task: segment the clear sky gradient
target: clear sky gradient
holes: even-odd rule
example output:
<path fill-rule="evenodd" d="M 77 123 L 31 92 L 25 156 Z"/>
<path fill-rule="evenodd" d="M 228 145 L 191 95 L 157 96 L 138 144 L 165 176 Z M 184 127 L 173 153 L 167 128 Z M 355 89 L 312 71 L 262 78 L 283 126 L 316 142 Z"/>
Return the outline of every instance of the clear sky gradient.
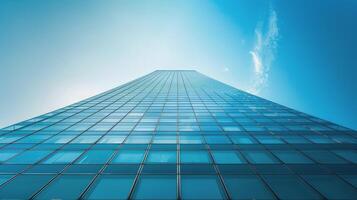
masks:
<path fill-rule="evenodd" d="M 357 0 L 316 1 L 305 0 L 277 1 L 253 0 L 239 1 L 179 0 L 181 1 L 86 0 L 0 0 L 0 128 L 8 125 L 67 105 L 107 90 L 158 69 L 194 69 L 221 81 L 278 103 L 357 130 Z"/>

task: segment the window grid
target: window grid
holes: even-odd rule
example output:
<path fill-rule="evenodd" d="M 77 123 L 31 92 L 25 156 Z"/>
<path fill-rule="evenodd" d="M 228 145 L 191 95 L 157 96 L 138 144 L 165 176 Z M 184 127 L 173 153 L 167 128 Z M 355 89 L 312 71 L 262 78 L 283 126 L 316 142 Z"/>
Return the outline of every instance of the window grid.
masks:
<path fill-rule="evenodd" d="M 58 110 L 0 129 L 0 198 L 36 198 L 47 194 L 59 199 L 63 195 L 86 199 L 95 189 L 96 195 L 105 195 L 104 187 L 98 188 L 99 180 L 115 181 L 124 178 L 130 189 L 120 194 L 130 199 L 143 196 L 159 199 L 155 191 L 148 191 L 146 184 L 150 183 L 155 189 L 155 180 L 167 187 L 166 197 L 179 199 L 194 198 L 206 198 L 201 187 L 209 187 L 211 198 L 234 199 L 239 197 L 256 198 L 260 195 L 278 199 L 295 192 L 315 198 L 334 198 L 353 199 L 357 194 L 357 190 L 352 180 L 357 174 L 356 166 L 357 158 L 355 131 L 274 103 L 233 88 L 194 71 L 165 71 L 159 70 L 116 88 Z M 43 177 L 36 187 L 21 195 L 15 193 L 13 187 L 21 187 L 21 183 L 25 184 L 26 177 Z M 60 184 L 63 178 L 78 182 L 80 193 L 73 193 Z M 255 189 L 255 193 L 237 193 L 234 188 L 239 189 L 239 184 L 245 183 Z M 53 194 L 53 187 L 63 188 L 63 194 Z M 289 191 L 284 190 L 284 185 L 291 184 L 296 189 Z M 149 161 L 149 156 L 156 152 L 155 162 Z M 115 161 L 119 155 L 125 155 L 120 162 Z M 344 192 L 338 192 L 335 188 L 342 188 Z M 171 188 L 176 188 L 176 195 Z M 135 152 L 141 152 L 135 157 Z"/>

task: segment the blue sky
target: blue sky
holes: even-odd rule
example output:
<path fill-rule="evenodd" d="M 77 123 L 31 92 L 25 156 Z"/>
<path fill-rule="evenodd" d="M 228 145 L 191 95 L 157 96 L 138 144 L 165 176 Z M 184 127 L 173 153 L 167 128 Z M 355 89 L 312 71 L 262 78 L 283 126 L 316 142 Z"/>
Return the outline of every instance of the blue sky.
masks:
<path fill-rule="evenodd" d="M 323 4 L 319 1 L 267 1 L 263 0 L 229 1 L 190 0 L 170 1 L 156 1 L 46 0 L 1 0 L 0 5 L 0 103 L 0 127 L 44 113 L 67 105 L 109 89 L 157 69 L 194 69 L 231 85 L 284 105 L 357 130 L 357 38 L 357 1 L 351 0 L 333 1 L 325 0 Z"/>

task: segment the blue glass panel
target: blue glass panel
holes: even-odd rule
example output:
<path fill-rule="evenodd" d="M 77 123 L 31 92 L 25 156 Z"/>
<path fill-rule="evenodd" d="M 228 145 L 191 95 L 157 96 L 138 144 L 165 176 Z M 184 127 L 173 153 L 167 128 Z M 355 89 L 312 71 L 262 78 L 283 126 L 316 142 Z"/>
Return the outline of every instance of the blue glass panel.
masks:
<path fill-rule="evenodd" d="M 114 150 L 90 150 L 81 156 L 76 162 L 78 164 L 102 164 L 106 163 L 114 152 Z"/>
<path fill-rule="evenodd" d="M 118 136 L 109 135 L 105 136 L 99 140 L 99 143 L 112 144 L 119 144 L 123 142 L 126 137 L 127 136 Z"/>
<path fill-rule="evenodd" d="M 278 163 L 280 162 L 269 153 L 265 151 L 244 151 L 243 153 L 247 160 L 252 163 L 255 164 L 271 164 Z"/>
<path fill-rule="evenodd" d="M 357 188 L 357 175 L 344 175 L 346 176 L 342 176 L 342 178 L 352 185 L 356 188 Z"/>
<path fill-rule="evenodd" d="M 357 151 L 351 150 L 338 150 L 334 151 L 334 153 L 347 160 L 355 164 L 357 164 Z"/>
<path fill-rule="evenodd" d="M 205 139 L 208 144 L 230 144 L 231 142 L 227 136 L 205 136 Z"/>
<path fill-rule="evenodd" d="M 274 199 L 273 195 L 269 191 L 269 190 L 257 176 L 250 175 L 230 176 L 226 175 L 228 176 L 224 176 L 224 180 L 225 184 L 226 185 L 231 198 L 234 199 Z"/>
<path fill-rule="evenodd" d="M 182 175 L 181 178 L 181 182 L 182 198 L 185 199 L 224 199 L 225 195 L 222 189 L 221 185 L 217 176 L 213 175 Z"/>
<path fill-rule="evenodd" d="M 264 176 L 264 178 L 267 183 L 279 198 L 284 199 L 295 199 L 299 200 L 304 199 L 321 199 L 321 197 L 311 188 L 301 180 L 298 177 L 289 175 L 271 175 L 269 176 Z"/>
<path fill-rule="evenodd" d="M 155 136 L 153 140 L 153 143 L 156 144 L 175 144 L 177 139 L 176 140 L 176 136 Z"/>
<path fill-rule="evenodd" d="M 0 175 L 0 185 L 1 185 L 7 181 L 15 175 Z"/>
<path fill-rule="evenodd" d="M 313 175 L 309 176 L 304 176 L 304 179 L 310 184 L 318 191 L 322 194 L 328 199 L 345 199 L 343 200 L 352 199 L 356 199 L 357 195 L 357 190 L 340 179 L 338 177 L 330 175 Z"/>
<path fill-rule="evenodd" d="M 279 150 L 273 152 L 280 160 L 287 164 L 304 164 L 313 163 L 312 161 L 302 154 L 296 151 L 281 150 L 277 151 Z"/>
<path fill-rule="evenodd" d="M 99 135 L 83 135 L 79 136 L 72 141 L 70 142 L 72 143 L 87 144 L 91 144 L 96 142 L 101 136 Z"/>
<path fill-rule="evenodd" d="M 238 144 L 252 144 L 257 143 L 252 137 L 248 136 L 242 136 L 238 135 L 240 136 L 230 136 L 233 142 L 233 143 Z"/>
<path fill-rule="evenodd" d="M 209 155 L 207 151 L 181 151 L 180 160 L 181 158 L 181 163 L 210 163 L 211 161 Z"/>
<path fill-rule="evenodd" d="M 202 144 L 203 142 L 202 136 L 198 136 L 190 135 L 185 136 L 181 135 L 180 138 L 180 143 L 183 144 Z"/>
<path fill-rule="evenodd" d="M 55 135 L 57 136 L 52 136 L 54 137 L 50 138 L 43 143 L 51 143 L 62 144 L 67 143 L 73 139 L 73 138 L 77 136 L 75 135 Z"/>
<path fill-rule="evenodd" d="M 328 151 L 304 151 L 304 153 L 308 155 L 308 156 L 316 161 L 316 162 L 324 164 L 340 164 L 347 163 L 347 161 L 346 161 L 332 153 Z"/>
<path fill-rule="evenodd" d="M 140 178 L 138 183 L 134 191 L 133 199 L 176 199 L 176 185 L 177 181 L 175 175 L 142 175 Z"/>
<path fill-rule="evenodd" d="M 49 154 L 51 153 L 51 151 L 41 150 L 28 150 L 30 151 L 26 151 L 12 158 L 5 163 L 14 164 L 33 164 L 39 161 Z"/>
<path fill-rule="evenodd" d="M 150 151 L 147 158 L 146 162 L 149 163 L 176 163 L 177 152 L 175 151 Z"/>
<path fill-rule="evenodd" d="M 108 199 L 127 199 L 134 180 L 135 176 L 131 175 L 102 175 L 100 176 L 99 176 L 86 194 L 84 199 L 95 199 L 99 200 Z"/>
<path fill-rule="evenodd" d="M 35 199 L 78 199 L 84 190 L 93 178 L 93 176 L 91 175 L 63 175 L 59 177 L 58 177 L 41 191 L 36 197 Z"/>
<path fill-rule="evenodd" d="M 49 158 L 42 162 L 44 164 L 65 164 L 70 163 L 73 161 L 82 154 L 82 151 L 59 151 L 53 154 Z"/>
<path fill-rule="evenodd" d="M 234 151 L 213 151 L 212 154 L 213 157 L 215 162 L 218 164 L 239 164 L 246 163 L 245 161 L 239 153 Z"/>
<path fill-rule="evenodd" d="M 143 150 L 119 150 L 118 154 L 115 157 L 112 162 L 113 163 L 126 163 L 130 164 L 141 163 L 144 157 L 145 151 Z"/>
<path fill-rule="evenodd" d="M 29 199 L 33 195 L 39 190 L 55 176 L 53 175 L 19 175 L 9 182 L 3 185 L 0 189 L 0 197 L 3 199 Z"/>
<path fill-rule="evenodd" d="M 3 162 L 13 157 L 22 151 L 20 150 L 1 150 L 0 153 L 0 162 Z"/>
<path fill-rule="evenodd" d="M 7 135 L 5 136 L 1 136 L 0 139 L 0 143 L 5 143 L 3 144 L 10 143 L 11 143 L 23 137 L 23 136 Z"/>
<path fill-rule="evenodd" d="M 130 136 L 126 139 L 125 143 L 132 144 L 145 144 L 150 142 L 152 137 L 153 136 Z"/>

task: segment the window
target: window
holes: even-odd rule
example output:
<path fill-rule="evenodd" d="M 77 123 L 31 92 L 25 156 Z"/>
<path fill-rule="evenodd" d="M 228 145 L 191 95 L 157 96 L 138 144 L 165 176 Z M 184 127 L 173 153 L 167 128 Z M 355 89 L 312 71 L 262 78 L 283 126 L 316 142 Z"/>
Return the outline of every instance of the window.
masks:
<path fill-rule="evenodd" d="M 181 151 L 181 156 L 180 154 L 181 162 L 182 163 L 210 163 L 210 160 L 208 152 L 204 151 Z"/>
<path fill-rule="evenodd" d="M 145 144 L 150 143 L 151 139 L 152 136 L 128 136 L 127 141 L 126 139 L 125 143 L 134 144 Z"/>
<path fill-rule="evenodd" d="M 20 150 L 1 150 L 0 153 L 0 162 L 3 162 L 13 157 L 22 151 Z"/>
<path fill-rule="evenodd" d="M 134 199 L 176 199 L 176 185 L 177 181 L 176 179 L 176 175 L 142 175 L 140 178 L 138 183 L 134 191 L 133 198 Z"/>
<path fill-rule="evenodd" d="M 77 136 L 75 135 L 55 135 L 57 136 L 52 136 L 54 137 L 50 138 L 43 143 L 51 143 L 62 144 L 67 143 L 73 139 L 73 138 Z"/>
<path fill-rule="evenodd" d="M 356 199 L 357 195 L 357 191 L 351 186 L 344 182 L 340 179 L 335 176 L 329 175 L 312 175 L 308 176 L 304 176 L 304 179 L 310 184 L 318 191 L 326 197 L 324 198 L 331 199 Z"/>
<path fill-rule="evenodd" d="M 228 137 L 226 136 L 205 136 L 205 139 L 208 144 L 229 144 L 231 143 Z"/>
<path fill-rule="evenodd" d="M 304 153 L 314 160 L 319 163 L 326 164 L 338 164 L 347 163 L 346 161 L 340 158 L 332 153 L 328 151 L 304 151 Z"/>
<path fill-rule="evenodd" d="M 260 143 L 265 144 L 280 144 L 284 143 L 283 141 L 278 138 L 277 138 L 273 136 L 256 136 L 257 139 Z"/>
<path fill-rule="evenodd" d="M 274 156 L 276 156 L 285 163 L 288 164 L 306 164 L 313 163 L 312 161 L 302 154 L 297 151 L 281 150 L 277 150 L 272 152 L 276 155 Z"/>
<path fill-rule="evenodd" d="M 135 176 L 131 175 L 102 175 L 100 176 L 99 176 L 86 194 L 84 199 L 94 199 L 92 200 L 99 199 L 127 199 L 134 180 Z"/>
<path fill-rule="evenodd" d="M 51 157 L 41 163 L 48 164 L 65 164 L 70 163 L 76 159 L 77 157 L 81 155 L 82 151 L 59 151 L 51 155 Z"/>
<path fill-rule="evenodd" d="M 1 185 L 7 181 L 14 176 L 12 175 L 0 175 L 0 185 Z"/>
<path fill-rule="evenodd" d="M 111 150 L 90 150 L 81 156 L 76 162 L 78 164 L 102 164 L 106 163 L 113 153 L 115 151 Z"/>
<path fill-rule="evenodd" d="M 257 176 L 250 175 L 230 176 L 226 175 L 225 177 L 224 175 L 224 181 L 226 185 L 232 199 L 274 199 L 273 195 L 271 193 L 263 183 Z"/>
<path fill-rule="evenodd" d="M 119 150 L 118 154 L 115 157 L 112 162 L 113 163 L 126 163 L 130 164 L 141 163 L 144 157 L 145 151 L 143 150 Z"/>
<path fill-rule="evenodd" d="M 81 194 L 93 178 L 93 175 L 63 175 L 59 177 L 58 177 L 41 191 L 36 198 L 39 199 L 77 199 L 79 198 Z"/>
<path fill-rule="evenodd" d="M 271 164 L 278 163 L 280 162 L 269 153 L 265 151 L 244 151 L 243 153 L 247 160 L 252 163 L 255 164 Z"/>
<path fill-rule="evenodd" d="M 351 150 L 337 150 L 333 152 L 338 155 L 339 156 L 340 156 L 349 161 L 355 163 L 353 164 L 357 164 L 357 151 Z"/>
<path fill-rule="evenodd" d="M 344 175 L 346 176 L 342 176 L 344 180 L 345 180 L 349 183 L 352 184 L 356 189 L 357 187 L 357 175 Z"/>
<path fill-rule="evenodd" d="M 222 189 L 221 185 L 217 176 L 213 175 L 182 175 L 181 178 L 181 182 L 182 198 L 185 199 L 224 199 L 225 195 Z"/>
<path fill-rule="evenodd" d="M 14 164 L 33 164 L 39 161 L 45 157 L 53 151 L 41 150 L 28 150 L 12 158 L 5 163 Z"/>
<path fill-rule="evenodd" d="M 252 137 L 248 136 L 230 136 L 234 144 L 252 144 L 257 143 Z"/>
<path fill-rule="evenodd" d="M 99 143 L 110 144 L 119 144 L 123 142 L 126 136 L 112 136 L 106 135 L 108 136 L 103 136 L 99 141 Z"/>
<path fill-rule="evenodd" d="M 146 162 L 149 163 L 176 163 L 177 152 L 175 151 L 150 151 L 147 158 Z"/>
<path fill-rule="evenodd" d="M 322 198 L 307 185 L 301 180 L 298 177 L 290 175 L 268 175 L 263 177 L 272 190 L 276 193 L 279 198 L 284 199 L 320 199 Z"/>
<path fill-rule="evenodd" d="M 32 135 L 25 137 L 15 142 L 18 143 L 40 143 L 49 138 L 50 137 L 52 136 L 50 135 Z"/>
<path fill-rule="evenodd" d="M 0 195 L 2 199 L 30 199 L 33 194 L 40 189 L 54 177 L 54 175 L 19 175 L 8 183 L 0 188 Z"/>
<path fill-rule="evenodd" d="M 212 153 L 214 160 L 217 164 L 240 164 L 245 163 L 245 162 L 241 155 L 238 154 L 238 152 L 232 151 L 213 151 Z"/>
<path fill-rule="evenodd" d="M 80 136 L 79 136 L 72 141 L 71 143 L 76 143 L 87 144 L 91 144 L 96 142 L 101 136 L 97 135 L 93 136 L 95 135 L 88 135 L 90 136 L 84 135 Z"/>
<path fill-rule="evenodd" d="M 176 144 L 176 136 L 155 136 L 153 140 L 153 143 L 156 144 Z"/>
<path fill-rule="evenodd" d="M 195 136 L 191 135 L 183 136 L 181 134 L 180 139 L 180 143 L 183 144 L 200 144 L 204 143 L 202 141 L 202 136 Z"/>

